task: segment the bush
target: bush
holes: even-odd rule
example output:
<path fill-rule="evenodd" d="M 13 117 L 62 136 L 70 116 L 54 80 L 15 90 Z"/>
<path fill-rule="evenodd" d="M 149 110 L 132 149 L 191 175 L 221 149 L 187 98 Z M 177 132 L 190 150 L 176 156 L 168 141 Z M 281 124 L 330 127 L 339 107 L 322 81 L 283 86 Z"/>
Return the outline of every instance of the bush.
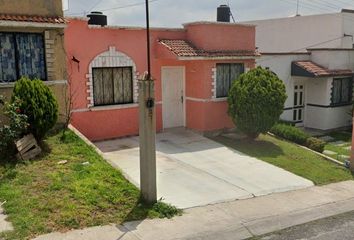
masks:
<path fill-rule="evenodd" d="M 27 116 L 23 114 L 20 107 L 21 103 L 20 100 L 16 99 L 11 103 L 5 103 L 2 97 L 0 97 L 0 104 L 3 105 L 5 104 L 4 110 L 4 114 L 8 119 L 8 124 L 3 124 L 0 128 L 0 157 L 11 157 L 15 152 L 15 146 L 14 142 L 23 136 L 26 132 L 28 125 L 27 120 Z"/>
<path fill-rule="evenodd" d="M 285 120 L 281 120 L 281 118 L 278 122 L 279 124 L 283 124 L 293 126 L 297 125 L 296 124 L 296 123 L 289 121 Z"/>
<path fill-rule="evenodd" d="M 307 139 L 306 144 L 307 147 L 317 152 L 322 153 L 324 150 L 326 144 L 327 143 L 322 140 L 317 138 L 311 137 Z"/>
<path fill-rule="evenodd" d="M 257 137 L 260 133 L 265 133 L 278 121 L 280 116 L 283 111 L 285 101 L 287 97 L 285 87 L 283 83 L 275 74 L 268 70 L 258 67 L 240 76 L 239 79 L 235 80 L 230 90 L 228 98 L 229 107 L 228 112 L 233 121 L 236 125 L 238 129 L 250 137 L 253 138 Z"/>
<path fill-rule="evenodd" d="M 162 200 L 159 200 L 158 202 L 153 205 L 151 210 L 149 210 L 148 214 L 149 218 L 167 218 L 169 219 L 175 216 L 180 215 L 182 214 L 182 210 L 179 209 L 169 204 L 162 202 Z"/>
<path fill-rule="evenodd" d="M 284 124 L 277 124 L 271 128 L 270 132 L 278 136 L 283 138 L 301 145 L 305 145 L 307 140 L 310 136 L 300 129 L 296 127 L 290 125 Z"/>
<path fill-rule="evenodd" d="M 58 104 L 53 94 L 49 88 L 40 80 L 31 80 L 24 77 L 17 81 L 13 91 L 12 101 L 15 101 L 15 99 L 20 99 L 21 103 L 20 107 L 23 112 L 28 118 L 29 127 L 29 131 L 38 139 L 36 140 L 41 140 L 50 129 L 56 124 L 58 117 Z"/>

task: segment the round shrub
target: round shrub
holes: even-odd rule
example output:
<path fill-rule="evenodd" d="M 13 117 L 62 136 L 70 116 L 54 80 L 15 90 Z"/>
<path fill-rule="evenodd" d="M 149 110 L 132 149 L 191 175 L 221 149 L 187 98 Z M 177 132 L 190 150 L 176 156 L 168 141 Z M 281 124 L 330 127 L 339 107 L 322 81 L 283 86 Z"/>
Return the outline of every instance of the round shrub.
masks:
<path fill-rule="evenodd" d="M 317 138 L 311 137 L 307 139 L 306 144 L 307 147 L 317 152 L 322 153 L 324 150 L 326 144 L 327 143 L 322 140 Z"/>
<path fill-rule="evenodd" d="M 29 127 L 29 131 L 38 139 L 36 140 L 41 140 L 50 129 L 56 124 L 58 117 L 58 104 L 54 96 L 49 87 L 45 85 L 42 81 L 37 79 L 33 80 L 24 77 L 19 80 L 16 83 L 13 91 L 12 100 L 19 99 L 21 102 L 20 108 L 23 112 L 28 118 Z"/>
<path fill-rule="evenodd" d="M 280 116 L 283 111 L 285 101 L 287 97 L 285 87 L 282 81 L 275 74 L 268 70 L 258 67 L 242 75 L 236 80 L 235 80 L 229 93 L 228 100 L 229 107 L 228 112 L 238 129 L 239 129 L 251 138 L 256 138 L 261 133 L 265 133 L 278 121 Z"/>

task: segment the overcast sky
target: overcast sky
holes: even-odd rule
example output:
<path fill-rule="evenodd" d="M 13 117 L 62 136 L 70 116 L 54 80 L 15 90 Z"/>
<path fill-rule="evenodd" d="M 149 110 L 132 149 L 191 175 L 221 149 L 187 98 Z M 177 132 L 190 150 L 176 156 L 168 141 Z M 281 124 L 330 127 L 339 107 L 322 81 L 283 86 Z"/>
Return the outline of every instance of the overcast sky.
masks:
<path fill-rule="evenodd" d="M 294 16 L 296 13 L 297 0 L 152 0 L 150 4 L 151 12 L 151 25 L 155 27 L 180 27 L 183 23 L 202 20 L 211 21 L 215 21 L 216 17 L 216 8 L 221 4 L 229 4 L 231 8 L 236 21 L 243 21 L 272 18 Z M 91 11 L 103 11 L 108 17 L 109 25 L 136 26 L 143 26 L 145 23 L 145 9 L 144 0 L 69 0 L 69 10 L 65 11 L 66 16 L 83 16 Z M 300 0 L 299 12 L 301 15 L 316 14 L 335 12 L 339 12 L 341 8 L 349 8 L 354 9 L 354 1 L 350 0 Z"/>

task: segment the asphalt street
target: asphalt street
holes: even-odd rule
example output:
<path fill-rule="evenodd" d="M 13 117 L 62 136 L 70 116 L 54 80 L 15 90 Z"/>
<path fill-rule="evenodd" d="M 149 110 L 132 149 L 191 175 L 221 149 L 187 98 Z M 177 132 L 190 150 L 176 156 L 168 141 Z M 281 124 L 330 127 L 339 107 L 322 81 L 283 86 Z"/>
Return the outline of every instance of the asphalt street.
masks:
<path fill-rule="evenodd" d="M 328 218 L 323 219 L 302 225 L 297 226 L 278 232 L 266 235 L 266 236 L 256 238 L 252 238 L 252 240 L 316 240 L 354 240 L 354 212 L 347 213 Z"/>

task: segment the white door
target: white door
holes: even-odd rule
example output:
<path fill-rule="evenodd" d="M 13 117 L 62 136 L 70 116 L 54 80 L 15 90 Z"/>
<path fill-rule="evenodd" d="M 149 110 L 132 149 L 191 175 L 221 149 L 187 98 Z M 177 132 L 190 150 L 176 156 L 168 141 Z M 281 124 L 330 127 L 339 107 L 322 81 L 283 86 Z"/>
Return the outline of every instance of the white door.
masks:
<path fill-rule="evenodd" d="M 305 95 L 304 91 L 305 91 L 304 85 L 300 84 L 298 84 L 294 86 L 294 104 L 293 117 L 293 121 L 297 123 L 299 126 L 303 123 L 304 117 L 304 106 L 305 101 L 304 97 Z"/>
<path fill-rule="evenodd" d="M 171 128 L 184 126 L 184 67 L 162 67 L 162 99 L 163 103 L 162 107 L 163 115 L 163 128 Z"/>

